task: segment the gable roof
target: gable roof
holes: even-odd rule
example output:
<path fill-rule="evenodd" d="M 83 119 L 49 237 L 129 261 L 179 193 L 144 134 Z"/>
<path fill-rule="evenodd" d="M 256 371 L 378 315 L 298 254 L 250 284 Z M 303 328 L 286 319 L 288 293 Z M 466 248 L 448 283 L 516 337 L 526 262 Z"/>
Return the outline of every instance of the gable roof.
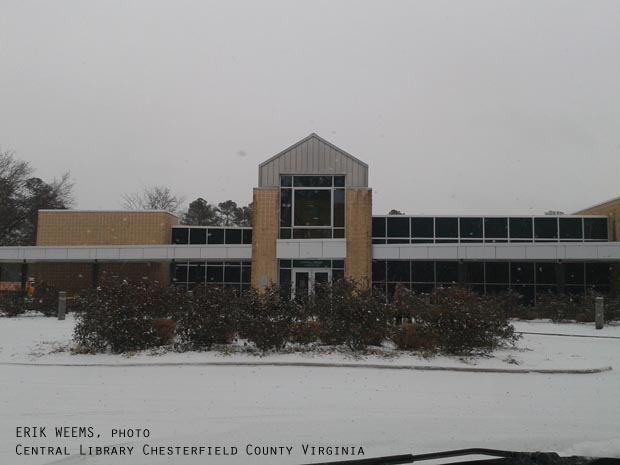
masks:
<path fill-rule="evenodd" d="M 283 156 L 289 152 L 302 145 L 308 143 L 312 139 L 314 139 L 325 145 L 338 152 L 344 156 L 365 167 L 368 168 L 368 165 L 362 161 L 352 155 L 321 137 L 315 133 L 311 133 L 311 134 L 290 146 L 273 156 L 261 163 L 258 167 L 261 167 Z"/>

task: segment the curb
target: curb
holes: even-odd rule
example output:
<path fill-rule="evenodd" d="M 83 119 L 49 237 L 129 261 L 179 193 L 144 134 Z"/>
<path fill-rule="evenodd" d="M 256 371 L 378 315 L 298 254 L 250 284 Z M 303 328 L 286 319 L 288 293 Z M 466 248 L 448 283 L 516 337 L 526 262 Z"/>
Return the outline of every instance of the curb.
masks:
<path fill-rule="evenodd" d="M 541 374 L 591 374 L 607 372 L 612 370 L 611 366 L 586 369 L 524 369 L 460 367 L 412 365 L 394 365 L 372 364 L 303 362 L 302 362 L 249 362 L 173 362 L 151 363 L 87 363 L 65 364 L 17 362 L 0 362 L 0 366 L 78 367 L 108 367 L 112 368 L 135 367 L 155 367 L 188 366 L 203 367 L 214 366 L 233 367 L 237 366 L 256 367 L 299 367 L 322 368 L 349 368 L 395 370 L 434 371 L 442 371 L 488 373 L 505 373 L 526 374 L 530 373 Z"/>

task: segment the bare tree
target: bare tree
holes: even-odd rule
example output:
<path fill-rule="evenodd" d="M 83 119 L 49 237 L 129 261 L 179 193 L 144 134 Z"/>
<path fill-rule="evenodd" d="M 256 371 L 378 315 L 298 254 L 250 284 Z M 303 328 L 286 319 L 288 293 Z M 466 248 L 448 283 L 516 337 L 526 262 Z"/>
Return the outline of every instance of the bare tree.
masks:
<path fill-rule="evenodd" d="M 63 174 L 60 179 L 54 179 L 51 183 L 47 183 L 39 178 L 32 176 L 34 170 L 27 162 L 16 159 L 11 151 L 0 152 L 0 245 L 35 245 L 39 209 L 60 209 L 71 208 L 75 202 L 73 194 L 73 184 L 68 173 Z"/>
<path fill-rule="evenodd" d="M 122 195 L 122 207 L 128 210 L 163 210 L 175 214 L 179 214 L 186 197 L 175 194 L 166 186 L 155 185 L 153 186 L 145 186 L 141 191 Z"/>

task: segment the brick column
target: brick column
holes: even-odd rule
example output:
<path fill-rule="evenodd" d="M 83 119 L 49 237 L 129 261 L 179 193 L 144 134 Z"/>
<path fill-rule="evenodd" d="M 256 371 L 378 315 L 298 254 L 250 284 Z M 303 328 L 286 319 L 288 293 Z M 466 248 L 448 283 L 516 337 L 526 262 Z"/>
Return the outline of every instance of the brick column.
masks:
<path fill-rule="evenodd" d="M 362 286 L 370 286 L 372 274 L 372 189 L 364 188 L 346 190 L 346 239 L 347 243 L 346 258 L 346 273 L 347 277 L 359 282 Z"/>
<path fill-rule="evenodd" d="M 278 238 L 279 224 L 279 211 L 280 193 L 279 188 L 254 188 L 253 200 L 252 265 L 251 283 L 253 287 L 260 290 L 270 283 L 278 284 L 278 267 L 276 255 L 276 242 Z"/>

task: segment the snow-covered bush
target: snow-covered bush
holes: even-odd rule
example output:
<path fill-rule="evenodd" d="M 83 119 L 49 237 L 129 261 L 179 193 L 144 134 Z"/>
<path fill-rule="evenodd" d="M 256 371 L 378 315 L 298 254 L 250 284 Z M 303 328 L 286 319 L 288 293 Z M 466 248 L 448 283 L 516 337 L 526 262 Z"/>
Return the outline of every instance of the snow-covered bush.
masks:
<path fill-rule="evenodd" d="M 195 289 L 191 300 L 177 312 L 177 332 L 181 344 L 185 347 L 196 349 L 204 349 L 209 348 L 214 344 L 230 343 L 236 330 L 236 323 L 239 313 L 239 298 L 233 290 L 216 287 L 201 287 Z"/>
<path fill-rule="evenodd" d="M 46 282 L 41 282 L 36 285 L 32 298 L 32 302 L 29 309 L 37 311 L 48 317 L 57 316 L 58 314 L 58 297 L 59 293 L 56 287 Z"/>
<path fill-rule="evenodd" d="M 483 353 L 492 351 L 501 343 L 513 343 L 516 339 L 513 326 L 509 324 L 506 312 L 500 300 L 492 296 L 479 295 L 468 289 L 459 287 L 437 288 L 430 296 L 428 301 L 410 293 L 401 293 L 397 306 L 402 314 L 406 309 L 413 322 L 413 328 L 405 330 L 396 328 L 393 334 L 396 338 L 395 343 L 400 346 L 420 344 L 427 350 L 431 350 L 434 343 L 434 351 L 452 354 Z"/>
<path fill-rule="evenodd" d="M 299 320 L 301 309 L 299 303 L 291 299 L 275 285 L 270 285 L 261 294 L 254 289 L 247 290 L 239 299 L 239 311 L 236 323 L 238 332 L 240 336 L 252 342 L 261 350 L 278 350 L 284 347 L 291 334 L 291 328 L 294 322 Z"/>
<path fill-rule="evenodd" d="M 74 331 L 74 341 L 84 349 L 95 351 L 129 352 L 155 347 L 161 344 L 161 336 L 153 325 L 154 320 L 173 318 L 187 299 L 187 293 L 172 287 L 162 288 L 148 283 L 134 284 L 116 281 L 82 295 L 78 299 L 76 310 L 76 323 Z"/>
<path fill-rule="evenodd" d="M 21 314 L 25 313 L 26 308 L 25 307 L 23 299 L 18 292 L 0 292 L 0 316 L 10 317 L 14 317 Z"/>
<path fill-rule="evenodd" d="M 333 345 L 344 344 L 354 350 L 360 350 L 370 345 L 380 345 L 387 336 L 390 313 L 390 304 L 386 303 L 384 296 L 359 284 L 353 280 L 343 279 L 320 286 L 314 297 L 307 304 L 307 314 L 311 315 L 319 322 L 321 339 L 324 343 Z"/>

